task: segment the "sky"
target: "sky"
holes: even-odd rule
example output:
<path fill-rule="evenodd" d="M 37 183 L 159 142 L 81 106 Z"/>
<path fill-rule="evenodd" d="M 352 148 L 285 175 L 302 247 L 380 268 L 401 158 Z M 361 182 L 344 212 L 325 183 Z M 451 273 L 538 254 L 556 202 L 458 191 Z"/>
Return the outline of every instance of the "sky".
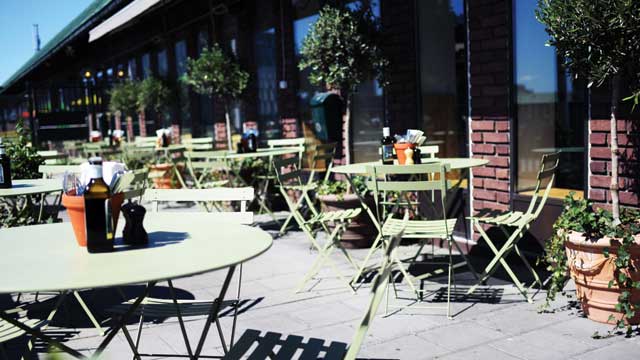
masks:
<path fill-rule="evenodd" d="M 91 0 L 0 0 L 0 86 L 21 66 L 34 54 L 33 24 L 39 24 L 41 47 L 93 1 Z"/>

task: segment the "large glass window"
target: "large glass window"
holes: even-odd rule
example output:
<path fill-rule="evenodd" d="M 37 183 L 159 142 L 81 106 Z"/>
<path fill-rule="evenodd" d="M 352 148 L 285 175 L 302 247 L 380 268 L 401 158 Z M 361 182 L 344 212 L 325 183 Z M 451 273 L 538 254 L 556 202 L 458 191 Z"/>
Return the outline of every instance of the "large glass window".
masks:
<path fill-rule="evenodd" d="M 585 95 L 584 86 L 573 82 L 569 76 L 559 64 L 558 56 L 554 48 L 545 46 L 548 36 L 543 26 L 535 17 L 536 0 L 515 0 L 513 8 L 515 33 L 514 60 L 514 75 L 516 99 L 517 142 L 517 192 L 528 194 L 534 188 L 540 160 L 543 154 L 557 151 L 561 152 L 559 169 L 556 175 L 555 190 L 552 194 L 562 198 L 569 190 L 583 191 L 584 187 L 584 135 L 586 120 L 584 104 Z"/>
<path fill-rule="evenodd" d="M 352 142 L 353 162 L 361 162 L 374 160 L 378 158 L 379 139 L 381 138 L 384 118 L 384 111 L 383 90 L 373 78 L 361 84 L 353 95 L 352 102 Z M 294 46 L 296 62 L 300 62 L 300 52 L 303 42 L 311 27 L 317 20 L 321 2 L 317 0 L 311 0 L 306 2 L 294 2 L 296 17 L 294 21 Z M 311 120 L 310 100 L 317 93 L 324 91 L 324 89 L 311 85 L 308 79 L 310 69 L 306 69 L 299 74 L 298 94 L 298 107 L 301 120 L 307 122 Z M 370 6 L 374 16 L 380 18 L 380 8 L 379 1 L 353 1 L 346 4 L 353 9 L 360 6 Z"/>
<path fill-rule="evenodd" d="M 141 61 L 142 67 L 142 75 L 144 79 L 145 79 L 152 76 L 151 62 L 150 55 L 149 53 L 144 53 L 146 54 L 142 55 Z"/>
<path fill-rule="evenodd" d="M 200 118 L 199 123 L 201 126 L 200 133 L 206 136 L 212 137 L 214 133 L 213 102 L 211 98 L 205 95 L 198 95 L 199 103 L 199 114 Z M 199 31 L 197 39 L 197 51 L 198 57 L 203 51 L 203 50 L 209 47 L 209 35 L 207 29 L 204 28 Z"/>
<path fill-rule="evenodd" d="M 191 134 L 192 126 L 190 112 L 189 89 L 180 79 L 186 72 L 187 54 L 187 46 L 186 41 L 180 40 L 175 43 L 175 51 L 176 73 L 178 85 L 181 128 L 181 132 L 187 134 Z"/>
<path fill-rule="evenodd" d="M 162 78 L 166 79 L 168 75 L 168 66 L 167 51 L 163 49 L 157 53 L 157 57 L 158 75 Z"/>
<path fill-rule="evenodd" d="M 257 75 L 257 108 L 258 124 L 261 138 L 266 139 L 281 138 L 281 132 L 279 118 L 277 96 L 277 60 L 275 22 L 274 14 L 272 3 L 268 2 L 256 2 L 256 14 L 262 15 L 256 18 L 256 27 L 254 41 L 254 50 Z"/>
<path fill-rule="evenodd" d="M 459 157 L 467 155 L 468 90 L 467 71 L 465 0 L 440 0 L 426 2 L 422 1 L 417 2 L 419 17 L 418 32 L 419 50 L 421 123 L 419 124 L 427 137 L 427 145 L 439 145 L 439 157 Z"/>

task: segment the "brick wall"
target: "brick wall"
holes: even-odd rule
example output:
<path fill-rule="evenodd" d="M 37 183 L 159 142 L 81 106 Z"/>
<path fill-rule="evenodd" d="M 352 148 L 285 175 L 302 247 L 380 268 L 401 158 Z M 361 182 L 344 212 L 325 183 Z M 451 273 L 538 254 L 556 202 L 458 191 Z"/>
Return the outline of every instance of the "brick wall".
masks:
<path fill-rule="evenodd" d="M 510 209 L 510 184 L 511 180 L 510 161 L 511 137 L 510 139 L 511 122 L 509 116 L 510 59 L 509 44 L 510 24 L 509 20 L 510 8 L 508 0 L 475 0 L 469 2 L 471 98 L 470 150 L 473 157 L 486 159 L 491 162 L 486 166 L 472 170 L 473 198 L 473 210 L 480 211 L 485 209 L 503 211 Z"/>
<path fill-rule="evenodd" d="M 611 165 L 610 134 L 610 119 L 591 119 L 589 123 L 589 140 L 591 145 L 589 153 L 589 198 L 606 208 L 610 208 L 611 198 L 609 190 L 610 185 Z M 618 139 L 620 151 L 619 170 L 619 197 L 621 205 L 639 207 L 640 203 L 639 195 L 640 191 L 640 124 L 636 121 L 618 120 Z"/>

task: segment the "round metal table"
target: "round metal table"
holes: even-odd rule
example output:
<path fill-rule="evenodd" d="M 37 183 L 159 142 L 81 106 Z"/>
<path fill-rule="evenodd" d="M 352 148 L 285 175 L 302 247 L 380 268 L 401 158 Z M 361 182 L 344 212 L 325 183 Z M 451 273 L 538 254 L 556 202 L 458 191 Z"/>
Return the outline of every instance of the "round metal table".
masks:
<path fill-rule="evenodd" d="M 223 299 L 236 266 L 262 254 L 272 246 L 272 236 L 261 229 L 247 226 L 224 223 L 217 224 L 208 214 L 148 213 L 143 224 L 149 235 L 149 245 L 145 247 L 129 247 L 121 244 L 121 237 L 124 220 L 120 219 L 116 233 L 116 252 L 89 254 L 86 249 L 78 246 L 70 222 L 0 229 L 0 252 L 3 256 L 0 262 L 0 293 L 49 291 L 60 290 L 66 293 L 72 290 L 115 286 L 140 283 L 147 283 L 146 291 L 132 304 L 129 311 L 105 338 L 96 351 L 96 356 L 100 354 L 158 281 L 169 280 L 221 269 L 228 269 L 224 284 L 218 298 Z M 30 328 L 0 311 L 0 318 L 24 330 L 33 336 L 40 338 L 77 357 L 83 357 L 80 353 L 48 337 L 40 331 Z M 221 306 L 219 300 L 209 314 L 210 320 L 216 320 Z M 207 337 L 204 330 L 201 340 Z"/>
<path fill-rule="evenodd" d="M 62 191 L 62 179 L 32 179 L 30 180 L 12 180 L 12 188 L 0 189 L 0 197 L 7 197 L 31 195 Z"/>
<path fill-rule="evenodd" d="M 485 159 L 469 158 L 429 158 L 421 160 L 424 163 L 441 162 L 449 164 L 451 170 L 458 170 L 471 168 L 485 165 L 489 163 L 489 161 Z M 330 170 L 334 173 L 349 175 L 367 174 L 367 166 L 380 165 L 382 161 L 375 161 L 373 162 L 367 162 L 336 166 Z"/>

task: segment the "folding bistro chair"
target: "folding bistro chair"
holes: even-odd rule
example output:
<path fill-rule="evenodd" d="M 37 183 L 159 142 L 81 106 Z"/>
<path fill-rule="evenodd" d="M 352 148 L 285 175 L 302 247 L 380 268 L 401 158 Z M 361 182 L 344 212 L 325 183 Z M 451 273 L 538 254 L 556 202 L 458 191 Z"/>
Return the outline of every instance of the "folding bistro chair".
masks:
<path fill-rule="evenodd" d="M 255 176 L 258 181 L 256 185 L 257 192 L 256 198 L 260 206 L 260 214 L 263 210 L 267 213 L 278 223 L 268 202 L 268 191 L 270 184 L 276 180 L 272 167 L 274 156 L 268 156 L 267 174 Z M 297 158 L 299 159 L 298 168 L 301 168 L 302 164 L 302 157 L 304 153 L 306 139 L 304 138 L 296 138 L 274 139 L 266 141 L 269 149 L 286 148 L 297 148 L 298 150 Z"/>
<path fill-rule="evenodd" d="M 543 155 L 541 161 L 534 191 L 530 204 L 525 212 L 515 211 L 506 212 L 496 216 L 471 217 L 474 227 L 489 246 L 495 256 L 483 271 L 478 282 L 468 290 L 467 294 L 473 293 L 480 284 L 484 284 L 495 272 L 501 264 L 520 292 L 528 302 L 532 303 L 532 299 L 527 292 L 535 283 L 542 287 L 542 281 L 517 245 L 529 229 L 531 225 L 538 217 L 542 211 L 554 182 L 556 169 L 559 163 L 559 152 L 550 154 Z M 516 252 L 535 279 L 534 283 L 528 288 L 523 285 L 505 260 L 512 251 Z M 499 251 L 486 232 L 483 226 L 497 226 L 508 239 Z M 540 198 L 541 188 L 546 181 L 546 185 Z"/>
<path fill-rule="evenodd" d="M 329 257 L 335 248 L 340 250 L 351 265 L 357 269 L 355 262 L 340 242 L 340 238 L 352 220 L 360 214 L 361 208 L 341 210 L 337 211 L 319 212 L 315 208 L 308 192 L 316 185 L 302 182 L 300 169 L 298 168 L 299 160 L 297 156 L 293 158 L 274 160 L 273 164 L 281 193 L 286 202 L 295 221 L 302 230 L 309 238 L 312 244 L 319 252 L 318 258 L 296 289 L 298 293 L 309 280 L 315 276 L 325 262 L 329 263 L 336 273 L 349 287 L 353 291 L 351 284 L 343 276 L 336 265 Z M 329 237 L 323 247 L 316 241 L 316 236 L 319 229 L 324 229 Z M 306 220 L 301 212 L 301 206 L 305 202 L 313 216 Z M 301 195 L 295 203 L 287 193 L 289 191 L 299 191 Z M 332 223 L 336 226 L 329 232 L 328 223 Z"/>
<path fill-rule="evenodd" d="M 371 296 L 369 304 L 364 316 L 360 322 L 352 341 L 343 360 L 355 360 L 370 326 L 374 319 L 380 304 L 388 286 L 394 262 L 395 252 L 402 238 L 404 230 L 408 223 L 409 213 L 405 212 L 402 222 L 397 229 L 398 232 L 390 237 L 386 244 L 382 261 L 376 276 L 372 281 Z"/>
<path fill-rule="evenodd" d="M 313 185 L 316 181 L 316 174 L 319 173 L 323 174 L 322 181 L 326 181 L 329 179 L 333 165 L 336 146 L 336 143 L 330 143 L 326 144 L 320 144 L 312 146 L 309 149 L 312 155 L 310 168 L 306 169 L 309 173 L 309 178 L 307 182 L 308 188 L 310 191 L 314 185 Z M 284 235 L 289 224 L 293 218 L 293 214 L 289 214 L 279 231 L 279 235 Z"/>
<path fill-rule="evenodd" d="M 172 281 L 167 279 L 171 299 L 166 299 L 146 297 L 134 314 L 140 317 L 137 335 L 135 343 L 127 329 L 123 326 L 123 332 L 136 358 L 143 356 L 173 356 L 166 354 L 143 354 L 138 351 L 140 344 L 142 327 L 145 317 L 160 318 L 177 317 L 188 354 L 188 358 L 209 357 L 222 357 L 216 356 L 197 355 L 202 348 L 211 323 L 215 323 L 222 343 L 224 353 L 228 353 L 228 349 L 217 314 L 211 315 L 215 308 L 220 309 L 222 305 L 234 306 L 234 315 L 231 335 L 230 346 L 233 346 L 238 308 L 240 300 L 240 287 L 242 276 L 242 264 L 240 270 L 237 298 L 229 302 L 223 302 L 227 286 L 223 287 L 218 297 L 214 301 L 202 300 L 178 300 Z M 152 203 L 152 209 L 156 216 L 166 216 L 168 222 L 172 219 L 171 212 L 158 212 L 160 202 L 240 202 L 240 211 L 230 212 L 192 212 L 189 216 L 202 217 L 215 221 L 236 224 L 253 224 L 253 213 L 247 211 L 247 203 L 253 199 L 254 191 L 251 187 L 238 188 L 186 189 L 150 189 L 146 191 L 145 198 Z M 194 355 L 186 330 L 183 317 L 209 315 L 211 321 L 206 324 Z M 110 309 L 109 312 L 120 314 L 126 313 L 134 300 L 130 300 Z M 225 281 L 227 285 L 233 272 L 229 272 Z"/>
<path fill-rule="evenodd" d="M 214 156 L 218 156 L 225 153 L 226 151 L 189 151 L 185 153 L 187 171 L 192 180 L 192 188 L 200 189 L 207 188 L 217 187 L 225 185 L 229 181 L 224 179 L 218 180 L 212 178 L 215 173 L 222 173 L 226 174 L 228 172 L 228 168 L 224 162 L 219 160 L 213 159 Z M 189 184 L 188 180 L 183 182 Z"/>
<path fill-rule="evenodd" d="M 391 191 L 399 193 L 414 192 L 430 192 L 437 200 L 441 209 L 441 218 L 428 220 L 409 220 L 404 229 L 402 238 L 418 239 L 422 240 L 416 254 L 408 260 L 409 266 L 404 265 L 406 261 L 392 253 L 392 260 L 402 275 L 404 281 L 415 295 L 417 300 L 421 300 L 427 291 L 416 286 L 414 282 L 424 280 L 431 277 L 446 274 L 442 268 L 434 271 L 416 276 L 411 275 L 408 270 L 411 264 L 422 263 L 446 265 L 448 281 L 447 286 L 447 316 L 451 318 L 450 297 L 452 280 L 455 286 L 454 269 L 466 265 L 474 274 L 475 272 L 468 259 L 452 236 L 457 219 L 447 219 L 446 208 L 446 200 L 447 186 L 446 173 L 449 169 L 449 164 L 438 163 L 410 165 L 377 165 L 368 167 L 369 178 L 368 185 L 373 192 L 378 211 L 386 193 Z M 440 239 L 446 241 L 448 252 L 447 261 L 416 261 L 426 244 L 425 239 Z M 402 206 L 407 212 L 409 204 L 401 203 L 392 209 L 382 225 L 380 240 L 385 242 L 404 228 L 403 220 L 394 218 L 394 214 Z M 454 265 L 452 253 L 454 246 L 465 260 Z M 379 245 L 374 243 L 372 247 Z"/>

